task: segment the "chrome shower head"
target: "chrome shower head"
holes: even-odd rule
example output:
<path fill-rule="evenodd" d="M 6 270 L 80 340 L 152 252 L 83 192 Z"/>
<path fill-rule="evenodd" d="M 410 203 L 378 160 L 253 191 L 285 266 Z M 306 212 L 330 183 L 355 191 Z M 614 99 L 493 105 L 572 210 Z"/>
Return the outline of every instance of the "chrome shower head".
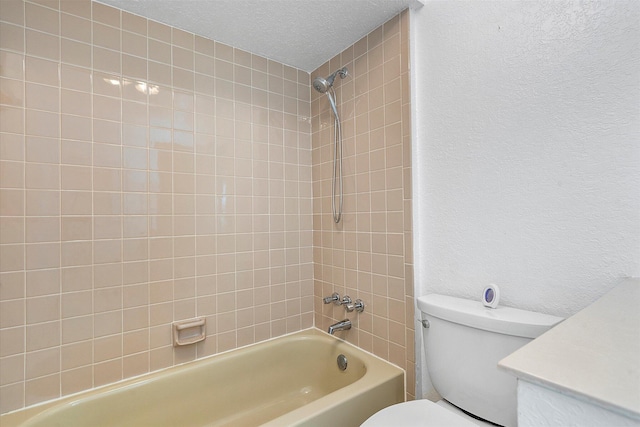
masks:
<path fill-rule="evenodd" d="M 325 93 L 331 86 L 331 84 L 325 79 L 321 77 L 316 77 L 313 82 L 313 86 L 317 91 L 321 93 Z"/>
<path fill-rule="evenodd" d="M 321 77 L 316 77 L 313 81 L 313 85 L 314 89 L 321 93 L 326 93 L 333 85 L 336 75 L 338 75 L 343 79 L 348 75 L 348 71 L 346 67 L 343 67 L 333 73 L 325 79 Z"/>

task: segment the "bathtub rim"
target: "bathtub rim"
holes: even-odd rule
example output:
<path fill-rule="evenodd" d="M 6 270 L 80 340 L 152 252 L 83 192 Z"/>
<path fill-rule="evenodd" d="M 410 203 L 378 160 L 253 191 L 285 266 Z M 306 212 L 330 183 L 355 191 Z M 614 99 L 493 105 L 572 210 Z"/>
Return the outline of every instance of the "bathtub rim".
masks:
<path fill-rule="evenodd" d="M 335 345 L 345 345 L 356 351 L 364 354 L 380 363 L 388 365 L 401 371 L 403 379 L 403 401 L 406 400 L 406 387 L 407 375 L 404 369 L 374 354 L 369 352 L 342 338 L 328 333 L 313 326 L 308 328 L 274 337 L 261 341 L 177 364 L 114 382 L 42 402 L 12 411 L 0 415 L 0 425 L 8 427 L 18 427 L 42 413 L 57 406 L 72 403 L 81 399 L 88 398 L 98 394 L 107 393 L 123 388 L 150 381 L 155 377 L 175 371 L 191 364 L 203 364 L 212 359 L 227 355 L 231 353 L 274 342 L 298 335 L 302 338 L 307 337 L 318 337 L 330 340 L 335 340 Z M 329 395 L 338 395 L 347 393 L 343 390 L 352 386 L 356 383 L 365 380 L 366 375 L 353 383 L 334 391 Z M 291 418 L 289 415 L 299 410 L 299 408 L 274 419 L 277 420 Z M 325 396 L 304 406 L 319 406 L 316 402 L 325 398 Z M 265 424 L 270 425 L 271 421 Z"/>

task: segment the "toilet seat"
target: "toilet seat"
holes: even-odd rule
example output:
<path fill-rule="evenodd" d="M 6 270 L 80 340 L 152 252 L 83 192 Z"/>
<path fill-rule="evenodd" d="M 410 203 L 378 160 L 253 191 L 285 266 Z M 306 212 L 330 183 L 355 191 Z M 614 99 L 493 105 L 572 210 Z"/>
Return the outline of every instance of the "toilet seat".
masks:
<path fill-rule="evenodd" d="M 442 426 L 453 427 L 477 427 L 477 425 L 435 403 L 425 399 L 421 399 L 393 405 L 383 409 L 368 418 L 360 427 L 422 427 L 431 426 L 438 427 Z"/>

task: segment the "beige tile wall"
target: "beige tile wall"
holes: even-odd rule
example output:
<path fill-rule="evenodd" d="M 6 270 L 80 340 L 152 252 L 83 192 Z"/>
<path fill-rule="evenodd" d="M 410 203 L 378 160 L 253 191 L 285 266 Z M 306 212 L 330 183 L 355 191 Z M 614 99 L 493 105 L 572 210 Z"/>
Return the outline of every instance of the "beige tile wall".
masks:
<path fill-rule="evenodd" d="M 326 96 L 312 91 L 313 218 L 315 317 L 316 326 L 325 330 L 331 323 L 344 318 L 351 318 L 355 328 L 337 334 L 365 349 L 407 370 L 407 398 L 413 398 L 415 385 L 413 273 L 411 203 L 411 164 L 409 66 L 409 13 L 405 11 L 342 52 L 311 74 L 312 78 L 328 75 L 343 66 L 348 66 L 349 76 L 343 80 L 337 78 L 335 84 L 343 130 L 344 178 L 344 211 L 342 223 L 335 225 L 332 219 L 331 194 L 333 163 L 333 117 Z M 367 306 L 363 313 L 346 313 L 343 307 L 322 304 L 322 297 L 335 292 L 364 300 Z"/>
<path fill-rule="evenodd" d="M 322 305 L 319 298 L 336 290 L 367 301 L 367 311 L 355 317 L 355 328 L 344 337 L 360 346 L 407 369 L 409 398 L 414 390 L 408 58 L 408 13 L 403 13 L 337 56 L 311 75 L 325 75 L 346 64 L 351 75 L 336 84 L 345 134 L 345 223 L 334 229 L 330 214 L 331 118 L 325 96 L 309 96 L 309 74 L 191 34 L 96 3 L 83 0 L 38 1 L 2 0 L 0 19 L 0 327 L 0 413 L 311 326 L 315 301 L 315 324 L 321 328 L 344 316 L 342 309 Z M 170 322 L 196 316 L 208 317 L 208 338 L 201 346 L 175 350 L 170 345 Z M 312 186 L 310 138 L 313 142 L 313 201 Z"/>
<path fill-rule="evenodd" d="M 309 77 L 308 73 L 88 0 L 0 0 L 0 413 L 311 326 L 313 319 L 311 112 Z M 195 346 L 175 350 L 171 344 L 171 322 L 197 316 L 207 317 L 207 341 Z"/>

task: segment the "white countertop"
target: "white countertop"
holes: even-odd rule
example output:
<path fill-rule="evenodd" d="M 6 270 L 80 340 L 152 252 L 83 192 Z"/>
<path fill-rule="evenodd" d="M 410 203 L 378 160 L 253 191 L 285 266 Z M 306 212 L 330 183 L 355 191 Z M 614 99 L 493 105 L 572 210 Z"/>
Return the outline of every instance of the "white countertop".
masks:
<path fill-rule="evenodd" d="M 548 387 L 614 411 L 636 418 L 640 416 L 640 279 L 635 278 L 626 280 L 592 304 L 541 336 L 502 360 L 498 365 L 522 379 Z"/>

